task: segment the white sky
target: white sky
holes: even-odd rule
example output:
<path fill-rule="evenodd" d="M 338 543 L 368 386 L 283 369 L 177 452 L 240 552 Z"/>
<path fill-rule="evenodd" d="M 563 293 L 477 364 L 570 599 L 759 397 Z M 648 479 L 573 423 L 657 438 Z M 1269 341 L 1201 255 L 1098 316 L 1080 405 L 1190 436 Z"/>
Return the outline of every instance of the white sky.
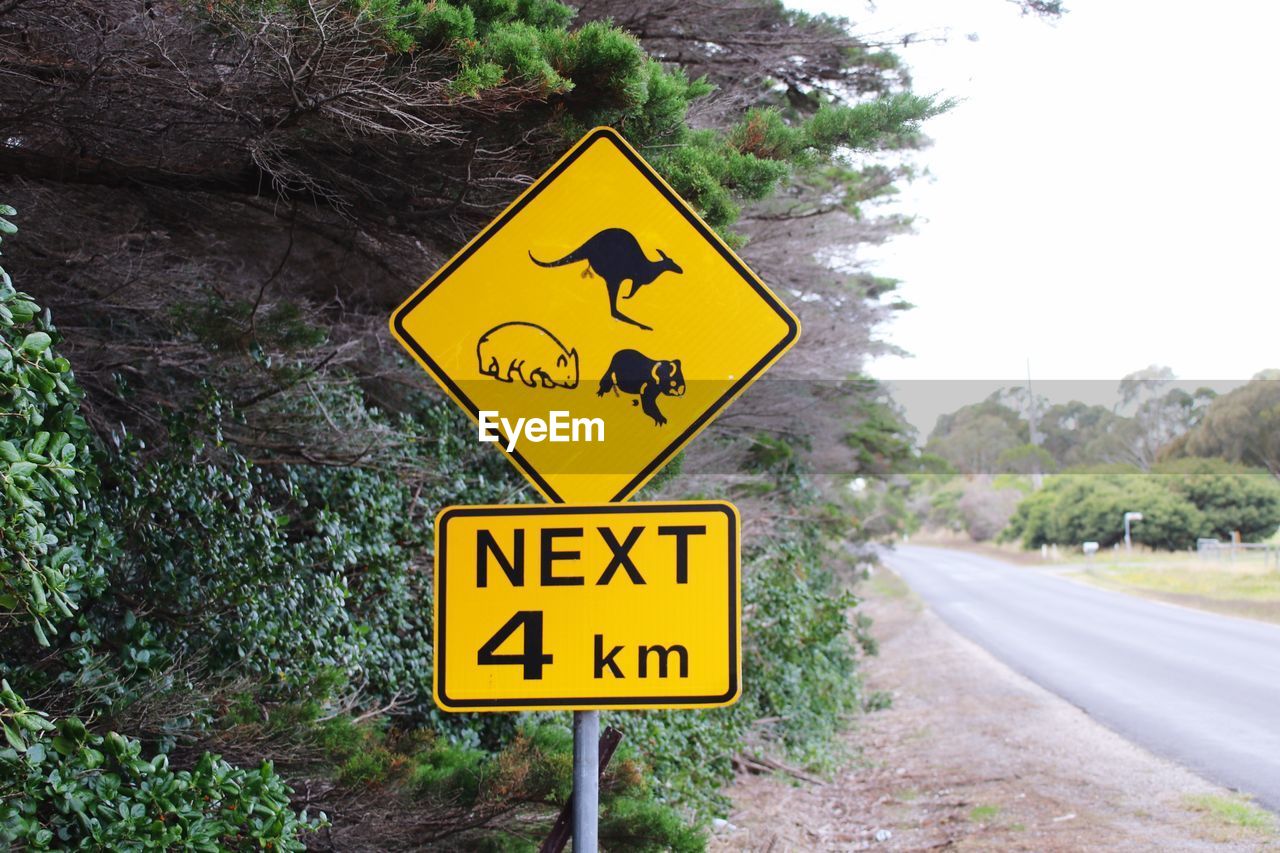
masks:
<path fill-rule="evenodd" d="M 935 145 L 917 158 L 934 176 L 907 189 L 899 209 L 919 215 L 917 234 L 901 237 L 871 254 L 876 272 L 905 280 L 900 295 L 916 305 L 885 330 L 886 338 L 915 355 L 874 361 L 869 372 L 885 380 L 1012 380 L 1024 377 L 1028 358 L 1036 380 L 1106 380 L 1109 389 L 1120 376 L 1153 363 L 1169 365 L 1180 378 L 1242 381 L 1265 367 L 1280 367 L 1280 225 L 1279 52 L 1280 7 L 1260 1 L 1067 0 L 1069 14 L 1047 23 L 1002 0 L 881 0 L 874 8 L 848 0 L 789 0 L 790 6 L 848 16 L 861 34 L 950 33 L 946 45 L 917 44 L 898 51 L 913 69 L 914 89 L 964 99 L 952 112 L 926 125 Z M 912 416 L 927 432 L 933 418 Z"/>

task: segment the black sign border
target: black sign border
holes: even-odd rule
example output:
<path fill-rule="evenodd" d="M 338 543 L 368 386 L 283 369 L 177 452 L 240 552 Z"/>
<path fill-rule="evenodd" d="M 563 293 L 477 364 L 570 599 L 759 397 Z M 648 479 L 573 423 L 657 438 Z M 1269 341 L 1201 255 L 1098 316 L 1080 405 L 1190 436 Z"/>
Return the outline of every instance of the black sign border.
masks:
<path fill-rule="evenodd" d="M 539 178 L 513 205 L 481 231 L 479 235 L 400 307 L 391 318 L 397 334 L 429 368 L 431 373 L 478 420 L 479 408 L 408 333 L 403 321 L 416 307 L 547 186 L 599 140 L 606 140 L 634 165 L 665 198 L 787 324 L 787 334 L 714 403 L 609 500 L 619 502 L 631 496 L 696 434 L 799 337 L 799 324 L 793 315 L 702 221 L 629 146 L 611 127 L 600 127 L 589 133 L 552 169 Z M 518 450 L 508 451 L 504 452 L 547 497 L 556 503 L 566 503 Z"/>
<path fill-rule="evenodd" d="M 736 509 L 726 502 L 617 503 L 601 505 L 534 504 L 513 506 L 468 506 L 450 507 L 441 511 L 436 520 L 435 604 L 435 692 L 437 704 L 445 711 L 563 708 L 590 709 L 613 707 L 634 708 L 682 706 L 723 706 L 736 700 L 740 693 L 739 628 L 739 582 L 741 571 L 738 539 L 740 522 Z M 636 514 L 654 512 L 721 512 L 728 518 L 728 565 L 729 687 L 725 694 L 710 696 L 585 697 L 455 700 L 447 695 L 445 639 L 446 634 L 447 538 L 448 521 L 455 517 L 480 517 L 606 514 Z"/>

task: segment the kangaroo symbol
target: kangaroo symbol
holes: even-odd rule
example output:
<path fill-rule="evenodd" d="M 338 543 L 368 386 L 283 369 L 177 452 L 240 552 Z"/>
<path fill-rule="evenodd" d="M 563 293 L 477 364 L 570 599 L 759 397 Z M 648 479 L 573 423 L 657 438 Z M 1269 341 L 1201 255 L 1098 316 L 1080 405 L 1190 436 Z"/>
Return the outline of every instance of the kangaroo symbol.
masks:
<path fill-rule="evenodd" d="M 634 236 L 624 229 L 610 228 L 595 234 L 577 249 L 558 260 L 546 262 L 538 260 L 529 252 L 530 259 L 540 267 L 551 268 L 585 261 L 589 264 L 581 276 L 586 278 L 596 274 L 603 278 L 609 295 L 612 316 L 618 320 L 650 331 L 652 327 L 631 319 L 619 311 L 617 303 L 620 289 L 624 281 L 631 280 L 631 288 L 624 298 L 631 298 L 643 286 L 649 284 L 666 271 L 682 275 L 683 269 L 661 250 L 657 250 L 660 260 L 650 261 Z"/>

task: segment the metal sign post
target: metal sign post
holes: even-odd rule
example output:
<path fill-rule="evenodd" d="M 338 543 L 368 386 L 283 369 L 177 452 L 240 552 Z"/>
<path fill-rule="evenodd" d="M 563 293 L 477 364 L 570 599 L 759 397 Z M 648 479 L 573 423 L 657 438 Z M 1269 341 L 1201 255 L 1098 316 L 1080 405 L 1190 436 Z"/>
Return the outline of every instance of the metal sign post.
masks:
<path fill-rule="evenodd" d="M 573 762 L 573 841 L 575 853 L 596 853 L 598 834 L 599 766 L 599 711 L 575 711 L 573 717 L 574 752 Z"/>
<path fill-rule="evenodd" d="M 561 809 L 549 833 L 539 848 L 539 853 L 562 853 L 572 837 L 575 812 L 575 795 L 571 792 Z M 598 767 L 597 780 L 602 780 L 605 769 L 611 760 L 622 738 L 622 732 L 611 727 L 606 727 L 601 735 L 598 747 Z"/>

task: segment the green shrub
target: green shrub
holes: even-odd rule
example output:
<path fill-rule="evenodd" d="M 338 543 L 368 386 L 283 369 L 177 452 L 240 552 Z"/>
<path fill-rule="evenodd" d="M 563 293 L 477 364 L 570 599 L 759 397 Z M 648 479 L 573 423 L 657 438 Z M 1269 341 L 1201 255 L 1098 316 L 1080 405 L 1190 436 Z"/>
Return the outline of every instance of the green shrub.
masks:
<path fill-rule="evenodd" d="M 397 423 L 413 452 L 430 455 L 413 461 L 431 466 L 439 476 L 424 487 L 407 483 L 393 470 L 284 465 L 267 472 L 227 445 L 218 446 L 203 437 L 219 434 L 219 420 L 235 417 L 229 406 L 211 395 L 204 410 L 172 422 L 166 454 L 147 457 L 136 442 L 124 441 L 114 454 L 102 453 L 98 466 L 105 472 L 95 507 L 101 519 L 128 541 L 148 545 L 99 555 L 110 585 L 87 605 L 67 658 L 75 681 L 99 699 L 99 708 L 116 712 L 154 685 L 174 660 L 200 661 L 202 669 L 253 677 L 281 698 L 344 694 L 367 704 L 396 701 L 410 717 L 450 732 L 463 743 L 497 745 L 516 725 L 505 717 L 490 715 L 478 721 L 437 712 L 430 698 L 431 655 L 431 581 L 418 562 L 430 550 L 432 509 L 452 503 L 492 503 L 511 491 L 512 474 L 500 468 L 501 459 L 477 467 L 458 445 L 468 436 L 451 404 L 439 401 L 423 407 L 417 420 Z M 169 615 L 164 621 L 135 617 L 132 609 L 138 600 Z"/>
<path fill-rule="evenodd" d="M 1185 459 L 1159 464 L 1148 475 L 1116 466 L 1087 471 L 1071 471 L 1047 479 L 1044 488 L 1022 500 L 1001 537 L 1005 541 L 1020 539 L 1028 549 L 1045 544 L 1076 545 L 1085 541 L 1098 541 L 1104 548 L 1123 540 L 1123 513 L 1131 511 L 1143 512 L 1143 520 L 1132 525 L 1132 540 L 1159 549 L 1184 549 L 1194 547 L 1197 537 L 1228 539 L 1237 529 L 1247 541 L 1272 536 L 1280 522 L 1280 483 L 1265 472 L 1219 460 Z"/>
<path fill-rule="evenodd" d="M 69 618 L 84 588 L 98 582 L 97 571 L 86 568 L 78 535 L 86 514 L 83 491 L 93 487 L 92 471 L 83 470 L 88 458 L 89 430 L 79 411 L 80 391 L 74 381 L 69 362 L 55 351 L 59 336 L 50 319 L 28 295 L 16 290 L 8 273 L 0 268 L 0 549 L 0 630 L 23 624 L 41 646 L 48 646 L 57 621 Z M 16 214 L 12 207 L 0 204 L 0 234 L 14 234 L 17 229 L 4 217 Z"/>
<path fill-rule="evenodd" d="M 454 799 L 463 803 L 473 803 L 479 795 L 489 756 L 483 751 L 450 745 L 444 745 L 426 755 L 414 764 L 410 776 L 409 784 L 413 791 L 443 799 Z"/>
<path fill-rule="evenodd" d="M 862 704 L 862 686 L 857 674 L 858 642 L 866 642 L 860 626 L 850 620 L 857 600 L 825 565 L 833 560 L 821 529 L 809 522 L 778 536 L 748 562 L 744 586 L 744 605 L 752 609 L 751 619 L 744 629 L 744 672 L 750 673 L 744 684 L 744 711 L 751 720 L 776 719 L 771 731 L 791 756 L 812 767 L 827 768 L 837 756 L 831 748 L 835 738 Z"/>
<path fill-rule="evenodd" d="M 180 848 L 210 851 L 249 846 L 304 850 L 298 834 L 321 825 L 289 809 L 289 790 L 267 761 L 256 772 L 237 769 L 206 753 L 191 770 L 172 771 L 165 755 L 143 760 L 141 743 L 114 732 L 94 734 L 75 716 L 54 722 L 32 708 L 4 680 L 0 682 L 0 722 L 5 740 L 0 752 L 0 843 L 31 849 L 113 849 Z M 5 488 L 0 500 L 0 581 L 4 587 L 6 619 L 0 626 L 8 670 L 28 628 L 42 646 L 49 646 L 55 619 L 71 619 L 73 606 L 105 591 L 106 572 L 85 569 L 84 552 L 113 553 L 114 542 L 93 507 L 93 494 L 99 485 L 90 461 L 89 432 L 78 411 L 79 394 L 65 359 L 53 352 L 57 334 L 49 317 L 28 297 L 15 291 L 9 275 L 0 269 L 0 416 L 0 478 Z M 132 648 L 136 674 L 149 664 L 149 653 Z M 11 234 L 17 229 L 0 217 L 0 231 Z M 126 619 L 123 626 L 126 634 L 138 625 Z M 13 215 L 13 209 L 0 205 L 2 215 Z M 70 642 L 84 643 L 77 632 Z"/>
<path fill-rule="evenodd" d="M 1024 547 L 1035 548 L 1045 544 L 1077 545 L 1086 541 L 1096 541 L 1105 548 L 1123 540 L 1123 517 L 1126 512 L 1142 511 L 1144 518 L 1131 526 L 1133 541 L 1154 548 L 1170 550 L 1190 548 L 1206 528 L 1206 518 L 1193 503 L 1162 485 L 1159 478 L 1140 474 L 1064 474 L 1047 479 L 1043 488 L 1025 498 L 1018 506 L 1001 536 L 1002 541 L 1021 539 Z"/>
<path fill-rule="evenodd" d="M 1280 525 L 1280 482 L 1267 471 L 1215 459 L 1186 458 L 1157 465 L 1152 469 L 1165 487 L 1185 498 L 1199 509 L 1205 520 L 1199 535 L 1228 540 L 1238 530 L 1244 541 L 1255 541 L 1271 537 Z"/>
<path fill-rule="evenodd" d="M 673 851 L 677 853 L 696 853 L 705 849 L 706 839 L 702 832 L 690 826 L 668 807 L 652 800 L 623 796 L 606 799 L 599 820 L 599 835 L 613 849 L 635 851 Z"/>
<path fill-rule="evenodd" d="M 350 467 L 304 465 L 224 440 L 241 417 L 219 393 L 219 371 L 236 371 L 246 317 L 286 352 L 314 348 L 324 338 L 289 307 L 223 299 L 171 311 L 172 334 L 220 356 L 200 405 L 171 420 L 157 449 L 128 436 L 86 458 L 72 407 L 63 431 L 78 450 L 49 464 L 82 466 L 80 501 L 18 526 L 36 562 L 0 574 L 14 579 L 13 609 L 32 612 L 42 642 L 58 616 L 75 620 L 56 648 L 57 664 L 35 667 L 29 654 L 4 659 L 4 669 L 38 689 L 57 689 L 62 701 L 125 720 L 158 691 L 188 690 L 191 707 L 147 734 L 167 748 L 174 732 L 216 728 L 222 679 L 248 681 L 251 700 L 274 702 L 271 727 L 290 719 L 336 747 L 333 773 L 352 784 L 380 782 L 432 797 L 485 798 L 508 790 L 554 802 L 565 797 L 569 750 L 563 726 L 540 725 L 543 715 L 441 715 L 431 702 L 431 594 L 427 567 L 433 512 L 450 503 L 492 503 L 525 493 L 496 453 L 478 460 L 467 422 L 448 402 L 399 401 L 412 418 L 379 412 L 363 389 L 383 382 L 385 363 L 356 377 L 335 367 L 315 374 L 316 393 L 253 398 L 282 423 L 320 424 L 341 408 L 334 434 L 393 436 L 379 452 Z M 725 133 L 688 127 L 689 105 L 713 87 L 647 57 L 635 37 L 598 22 L 570 30 L 571 9 L 553 0 L 346 0 L 333 4 L 330 33 L 319 34 L 312 6 L 302 0 L 218 0 L 205 8 L 242 27 L 244 11 L 290 17 L 299 44 L 357 45 L 356 61 L 398 84 L 397 74 L 430 76 L 414 83 L 449 85 L 443 96 L 470 112 L 469 97 L 503 99 L 487 90 L 509 85 L 502 121 L 475 126 L 481 137 L 546 138 L 548 131 L 572 138 L 596 124 L 618 125 L 715 228 L 732 224 L 743 201 L 765 198 L 796 167 L 810 168 L 848 147 L 870 150 L 905 144 L 919 121 L 940 108 L 928 99 L 902 94 L 845 108 L 829 102 L 809 118 L 785 121 L 777 110 L 754 110 Z M 711 805 L 758 718 L 776 719 L 761 736 L 811 763 L 821 759 L 842 719 L 860 704 L 848 598 L 826 568 L 816 526 L 796 525 L 750 556 L 747 577 L 746 692 L 739 706 L 725 710 L 625 716 L 628 739 L 656 781 L 630 787 L 614 812 L 618 826 L 640 845 L 685 849 L 694 843 L 676 818 L 647 799 Z M 425 726 L 439 735 L 436 745 L 408 747 L 339 718 L 319 723 L 334 708 L 394 707 L 397 727 Z M 258 351 L 249 358 L 271 394 L 312 376 L 312 367 Z M 67 546 L 65 601 L 47 592 L 43 563 Z M 289 144 L 331 146 L 321 116 L 312 115 Z M 56 359 L 30 373 L 37 392 L 70 366 Z M 250 702 L 236 700 L 227 721 L 252 721 Z M 39 430 L 12 444 L 23 464 Z M 873 453 L 892 452 L 890 431 L 881 429 Z M 368 140 L 347 128 L 355 162 Z M 44 341 L 22 338 L 17 348 L 29 354 Z"/>
<path fill-rule="evenodd" d="M 55 723 L 27 707 L 5 682 L 0 687 L 0 711 L 6 743 L 0 751 L 0 842 L 29 849 L 121 850 L 128 849 L 183 849 L 213 851 L 254 847 L 281 850 L 304 850 L 298 835 L 323 825 L 324 814 L 314 821 L 289 809 L 290 791 L 268 761 L 255 771 L 237 769 L 207 752 L 191 770 L 173 771 L 164 755 L 143 759 L 141 743 L 112 732 L 102 736 L 89 732 L 82 721 L 70 716 Z"/>

